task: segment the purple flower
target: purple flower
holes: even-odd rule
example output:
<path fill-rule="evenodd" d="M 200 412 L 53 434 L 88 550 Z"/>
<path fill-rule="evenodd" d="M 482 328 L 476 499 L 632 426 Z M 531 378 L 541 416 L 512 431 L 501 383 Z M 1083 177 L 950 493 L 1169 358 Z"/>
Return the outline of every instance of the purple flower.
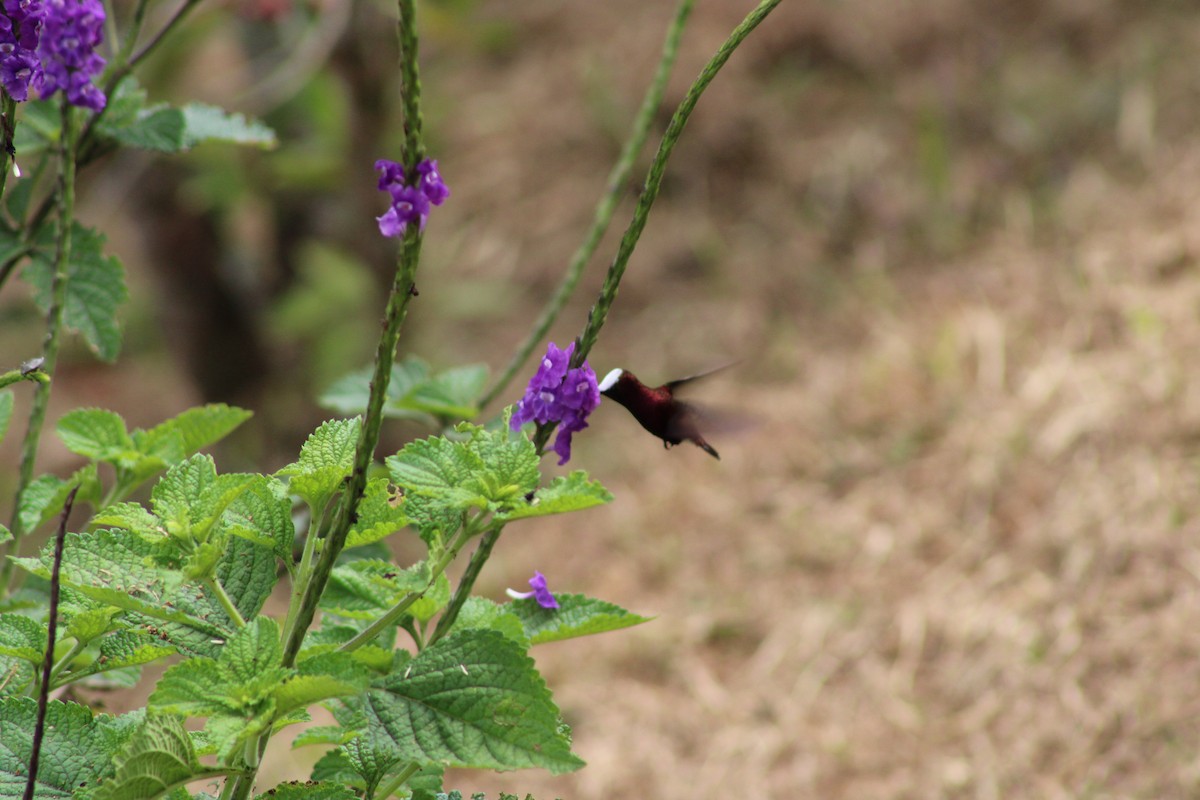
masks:
<path fill-rule="evenodd" d="M 442 179 L 438 169 L 436 160 L 424 159 L 416 166 L 416 171 L 419 177 L 419 187 L 424 193 L 432 204 L 440 206 L 451 192 Z"/>
<path fill-rule="evenodd" d="M 510 427 L 515 431 L 528 422 L 543 424 L 558 422 L 559 426 L 553 448 L 559 459 L 561 465 L 570 460 L 572 434 L 588 427 L 586 419 L 601 401 L 595 373 L 586 361 L 581 367 L 567 370 L 574 348 L 574 341 L 564 351 L 551 342 L 539 368 L 531 380 L 510 421 Z"/>
<path fill-rule="evenodd" d="M 517 592 L 511 589 L 506 590 L 507 594 L 514 599 L 526 599 L 533 596 L 536 601 L 543 609 L 558 609 L 559 605 L 553 594 L 548 590 L 546 580 L 541 571 L 535 571 L 534 575 L 528 582 L 533 590 L 529 592 Z"/>
<path fill-rule="evenodd" d="M 42 70 L 35 83 L 41 98 L 47 98 L 61 89 L 70 104 L 100 112 L 106 105 L 106 96 L 91 82 L 93 77 L 102 71 L 106 62 L 95 50 L 102 43 L 105 13 L 100 0 L 43 0 L 44 15 L 38 49 Z M 5 0 L 6 11 L 10 5 L 10 0 Z"/>
<path fill-rule="evenodd" d="M 377 218 L 381 234 L 388 238 L 402 236 L 410 222 L 415 222 L 423 230 L 429 214 L 431 205 L 441 205 L 449 195 L 449 190 L 443 181 L 437 169 L 437 162 L 429 159 L 422 160 L 415 168 L 410 179 L 401 163 L 379 158 L 375 163 L 375 168 L 380 174 L 377 186 L 379 190 L 388 192 L 391 197 L 391 205 L 388 211 Z"/>
<path fill-rule="evenodd" d="M 37 51 L 45 11 L 41 0 L 4 0 L 3 11 L 0 15 L 0 83 L 13 99 L 19 101 L 27 101 L 29 86 L 41 77 L 42 67 Z"/>

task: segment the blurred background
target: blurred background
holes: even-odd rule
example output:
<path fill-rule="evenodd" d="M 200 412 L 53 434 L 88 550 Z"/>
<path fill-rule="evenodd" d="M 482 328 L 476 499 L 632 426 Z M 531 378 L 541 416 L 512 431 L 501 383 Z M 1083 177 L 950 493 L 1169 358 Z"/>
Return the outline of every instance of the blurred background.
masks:
<path fill-rule="evenodd" d="M 592 363 L 599 373 L 620 365 L 655 383 L 740 359 L 693 394 L 753 421 L 747 431 L 710 435 L 721 462 L 688 445 L 667 452 L 613 404 L 603 404 L 576 442 L 572 466 L 586 468 L 617 495 L 607 508 L 524 524 L 503 538 L 479 588 L 496 600 L 540 569 L 556 590 L 588 593 L 657 619 L 636 629 L 534 650 L 589 766 L 575 775 L 453 773 L 448 787 L 557 797 L 1184 798 L 1200 794 L 1200 501 L 1196 457 L 1200 428 L 1200 9 L 1191 0 L 848 0 L 789 2 L 752 35 L 704 96 L 685 133 Z M 203 147 L 180 160 L 122 153 L 88 170 L 81 215 L 104 229 L 130 274 L 124 351 L 116 366 L 100 365 L 77 345 L 62 363 L 49 419 L 79 405 L 104 406 L 145 427 L 201 401 L 241 403 L 258 414 L 217 453 L 222 470 L 281 468 L 322 418 L 314 399 L 336 378 L 370 362 L 395 251 L 374 229 L 384 207 L 371 164 L 400 153 L 393 8 L 384 2 L 249 0 L 203 7 L 142 76 L 154 99 L 210 101 L 266 119 L 283 142 L 275 152 Z M 475 361 L 501 369 L 552 291 L 583 232 L 657 59 L 673 4 L 623 0 L 587 4 L 430 0 L 420 5 L 427 143 L 454 195 L 432 216 L 402 349 L 442 368 Z M 698 0 L 652 144 L 695 73 L 753 3 Z M 630 212 L 646 154 L 609 235 L 551 337 L 563 345 L 578 332 Z M 13 287 L 0 300 L 0 349 L 13 364 L 36 351 L 39 325 L 26 296 Z M 13 431 L 0 449 L 0 486 L 10 498 L 26 389 L 20 389 Z M 311 748 L 263 774 L 263 782 L 307 776 Z M 388 422 L 382 453 L 430 431 L 412 423 Z M 48 440 L 38 469 L 68 473 L 73 457 Z"/>

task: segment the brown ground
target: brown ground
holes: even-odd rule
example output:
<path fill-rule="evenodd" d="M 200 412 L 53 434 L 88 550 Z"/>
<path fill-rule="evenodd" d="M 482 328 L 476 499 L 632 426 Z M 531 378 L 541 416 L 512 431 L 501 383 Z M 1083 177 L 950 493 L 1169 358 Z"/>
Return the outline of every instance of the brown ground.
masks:
<path fill-rule="evenodd" d="M 1190 3 L 1069 0 L 996 4 L 959 0 L 820 3 L 787 0 L 717 80 L 693 118 L 593 363 L 663 379 L 740 357 L 741 366 L 701 387 L 701 396 L 754 418 L 750 432 L 713 435 L 720 463 L 689 446 L 666 453 L 617 407 L 602 407 L 577 442 L 575 461 L 611 487 L 617 500 L 605 509 L 527 524 L 507 534 L 481 587 L 494 598 L 539 568 L 557 589 L 600 596 L 657 619 L 635 630 L 541 648 L 534 652 L 590 765 L 574 776 L 454 774 L 452 786 L 587 800 L 642 797 L 901 798 L 1182 798 L 1200 795 L 1200 554 L 1195 446 L 1200 429 L 1200 113 L 1200 17 Z M 599 4 L 487 3 L 461 18 L 430 14 L 425 87 L 432 135 L 455 197 L 431 223 L 410 347 L 441 363 L 480 357 L 499 365 L 549 291 L 583 229 L 672 11 L 667 4 L 614 0 Z M 749 3 L 701 0 L 669 96 L 672 103 Z M 614 236 L 554 334 L 562 344 L 580 327 Z M 491 316 L 473 315 L 496 296 L 508 304 Z"/>

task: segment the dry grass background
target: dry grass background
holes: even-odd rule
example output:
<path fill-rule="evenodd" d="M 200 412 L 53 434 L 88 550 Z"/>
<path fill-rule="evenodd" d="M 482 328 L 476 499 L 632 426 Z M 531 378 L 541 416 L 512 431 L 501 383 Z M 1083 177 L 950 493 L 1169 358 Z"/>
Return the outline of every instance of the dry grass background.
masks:
<path fill-rule="evenodd" d="M 968 0 L 816 3 L 788 0 L 719 77 L 688 129 L 593 364 L 664 379 L 740 356 L 740 367 L 705 384 L 699 394 L 756 420 L 748 433 L 712 436 L 720 463 L 689 447 L 665 452 L 618 408 L 602 406 L 574 456 L 616 494 L 606 509 L 532 523 L 506 535 L 480 588 L 495 597 L 539 568 L 556 588 L 605 598 L 657 619 L 635 630 L 538 648 L 535 654 L 590 765 L 574 776 L 453 774 L 452 787 L 531 792 L 537 797 L 1180 798 L 1200 796 L 1200 493 L 1195 455 L 1200 427 L 1200 105 L 1200 17 L 1192 3 L 1067 0 L 994 4 Z M 431 221 L 411 349 L 441 361 L 480 357 L 499 365 L 549 291 L 586 224 L 627 120 L 655 60 L 669 4 L 613 0 L 602 4 L 485 3 L 467 23 L 431 13 L 424 67 L 431 131 L 455 198 Z M 673 99 L 750 4 L 701 0 L 671 90 Z M 578 330 L 599 279 L 600 262 L 555 332 L 560 343 Z M 471 39 L 497 20 L 509 24 L 509 49 L 471 54 Z M 502 296 L 503 317 L 476 314 Z"/>

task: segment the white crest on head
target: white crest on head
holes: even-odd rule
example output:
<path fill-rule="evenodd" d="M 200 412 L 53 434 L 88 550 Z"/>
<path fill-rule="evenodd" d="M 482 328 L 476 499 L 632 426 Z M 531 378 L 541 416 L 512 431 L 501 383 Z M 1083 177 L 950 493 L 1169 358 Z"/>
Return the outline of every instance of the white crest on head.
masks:
<path fill-rule="evenodd" d="M 619 368 L 615 368 L 606 375 L 600 383 L 598 387 L 600 392 L 604 392 L 612 388 L 618 380 L 625 370 Z"/>

